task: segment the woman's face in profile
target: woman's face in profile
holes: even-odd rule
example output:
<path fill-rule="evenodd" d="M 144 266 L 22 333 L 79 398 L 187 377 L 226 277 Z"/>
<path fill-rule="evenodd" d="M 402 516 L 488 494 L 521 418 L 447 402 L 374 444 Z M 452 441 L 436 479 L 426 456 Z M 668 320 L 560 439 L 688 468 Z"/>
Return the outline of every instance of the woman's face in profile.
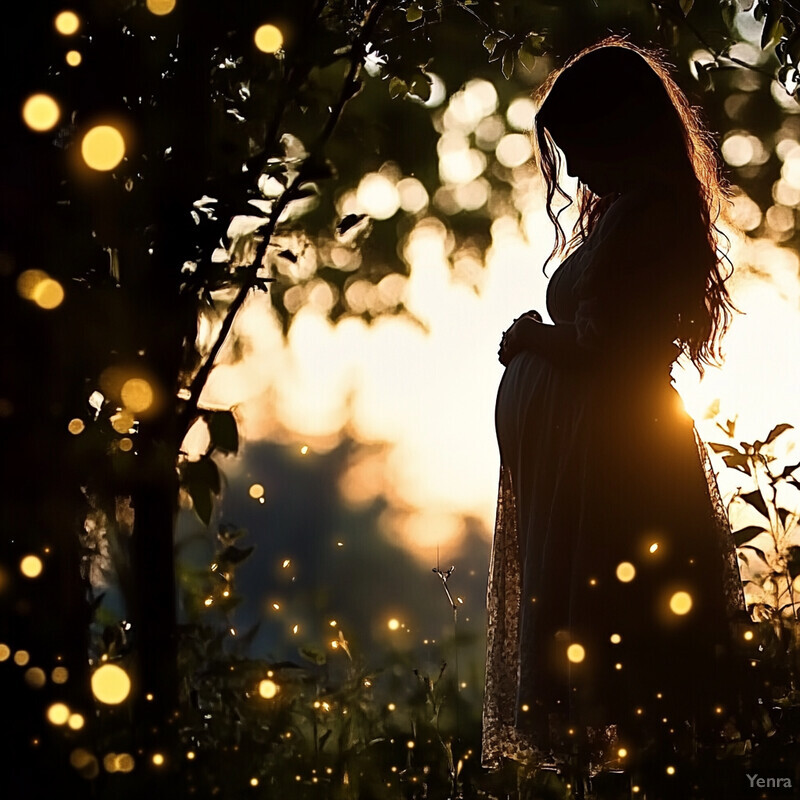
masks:
<path fill-rule="evenodd" d="M 631 172 L 628 161 L 612 158 L 596 149 L 587 146 L 583 142 L 562 137 L 555 142 L 565 157 L 567 174 L 578 179 L 596 195 L 601 197 L 608 194 L 622 191 L 630 182 Z"/>

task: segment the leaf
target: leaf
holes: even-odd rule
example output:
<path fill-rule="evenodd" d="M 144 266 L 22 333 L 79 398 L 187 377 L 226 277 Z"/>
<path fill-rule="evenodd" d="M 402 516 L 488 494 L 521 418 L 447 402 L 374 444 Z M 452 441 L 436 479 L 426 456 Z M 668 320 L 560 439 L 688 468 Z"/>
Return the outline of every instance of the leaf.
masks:
<path fill-rule="evenodd" d="M 680 0 L 680 8 L 684 16 L 684 17 L 688 16 L 694 4 L 694 0 Z"/>
<path fill-rule="evenodd" d="M 736 448 L 732 446 L 727 444 L 715 443 L 712 442 L 707 445 L 716 453 L 721 453 L 738 454 L 739 452 Z"/>
<path fill-rule="evenodd" d="M 759 490 L 755 490 L 746 494 L 740 494 L 739 497 L 755 509 L 766 518 L 769 518 L 768 510 L 763 496 Z"/>
<path fill-rule="evenodd" d="M 301 657 L 307 661 L 319 666 L 323 666 L 327 661 L 327 657 L 326 653 L 317 647 L 310 645 L 305 645 L 298 648 L 298 652 Z"/>
<path fill-rule="evenodd" d="M 421 101 L 426 102 L 430 99 L 432 82 L 431 78 L 427 74 L 421 73 L 412 80 L 410 91 L 414 96 L 418 97 Z"/>
<path fill-rule="evenodd" d="M 360 214 L 351 213 L 344 216 L 336 226 L 336 231 L 340 236 L 344 234 L 368 216 L 364 213 Z"/>
<path fill-rule="evenodd" d="M 246 548 L 239 548 L 233 545 L 230 545 L 223 550 L 217 557 L 217 561 L 232 564 L 239 564 L 251 555 L 255 548 L 253 545 Z"/>
<path fill-rule="evenodd" d="M 697 61 L 694 62 L 694 67 L 697 74 L 697 79 L 703 91 L 712 91 L 714 87 L 709 64 Z"/>
<path fill-rule="evenodd" d="M 408 87 L 405 81 L 395 75 L 389 82 L 389 94 L 391 99 L 395 99 L 405 97 L 408 92 Z"/>
<path fill-rule="evenodd" d="M 787 423 L 783 423 L 774 427 L 770 432 L 765 440 L 764 444 L 769 444 L 781 434 L 787 430 L 794 429 L 792 425 Z"/>
<path fill-rule="evenodd" d="M 489 34 L 484 38 L 483 43 L 484 48 L 488 51 L 490 55 L 493 54 L 494 50 L 502 37 L 495 34 Z"/>
<path fill-rule="evenodd" d="M 734 454 L 724 456 L 723 460 L 728 467 L 736 469 L 752 476 L 751 468 L 747 456 L 738 452 Z"/>
<path fill-rule="evenodd" d="M 754 551 L 759 558 L 765 563 L 768 563 L 766 555 L 763 550 L 754 546 L 745 544 L 741 546 Z"/>
<path fill-rule="evenodd" d="M 769 0 L 760 44 L 762 49 L 765 49 L 776 41 L 780 24 L 780 19 L 783 12 L 783 0 Z"/>
<path fill-rule="evenodd" d="M 793 580 L 800 572 L 800 546 L 793 546 L 787 549 L 787 568 L 790 576 Z"/>
<path fill-rule="evenodd" d="M 724 0 L 721 4 L 721 14 L 723 21 L 729 30 L 735 31 L 735 23 L 737 12 L 736 0 Z"/>
<path fill-rule="evenodd" d="M 407 9 L 406 16 L 406 20 L 410 23 L 416 22 L 420 20 L 423 16 L 423 10 L 419 4 L 413 4 Z"/>
<path fill-rule="evenodd" d="M 738 531 L 732 533 L 735 545 L 739 547 L 745 546 L 745 544 L 759 534 L 766 532 L 763 527 L 755 526 L 749 526 Z M 750 548 L 758 551 L 763 558 L 763 552 L 751 546 Z"/>
<path fill-rule="evenodd" d="M 513 74 L 515 63 L 515 55 L 512 49 L 509 47 L 503 55 L 501 65 L 501 70 L 503 75 L 507 80 L 511 78 Z"/>
<path fill-rule="evenodd" d="M 238 428 L 236 420 L 231 411 L 215 411 L 208 415 L 207 420 L 212 448 L 228 454 L 234 454 L 238 451 L 239 443 Z"/>
<path fill-rule="evenodd" d="M 219 470 L 213 459 L 208 456 L 204 456 L 197 461 L 187 462 L 183 465 L 182 474 L 183 483 L 193 502 L 195 513 L 204 524 L 209 525 L 213 508 L 213 496 L 219 494 L 221 486 Z"/>

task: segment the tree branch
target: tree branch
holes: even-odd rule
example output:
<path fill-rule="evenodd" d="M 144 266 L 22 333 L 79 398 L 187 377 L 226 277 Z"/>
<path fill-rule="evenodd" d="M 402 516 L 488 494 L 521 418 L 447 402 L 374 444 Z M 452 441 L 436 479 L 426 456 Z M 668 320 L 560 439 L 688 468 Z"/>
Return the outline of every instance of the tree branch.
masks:
<path fill-rule="evenodd" d="M 337 103 L 332 109 L 322 130 L 294 179 L 282 194 L 272 210 L 261 241 L 258 245 L 253 263 L 246 267 L 242 285 L 228 308 L 219 333 L 205 361 L 198 371 L 190 387 L 190 396 L 178 419 L 182 439 L 197 415 L 200 397 L 221 350 L 232 328 L 236 316 L 243 305 L 249 292 L 256 284 L 258 271 L 275 231 L 279 218 L 290 202 L 297 198 L 302 184 L 308 181 L 311 168 L 322 162 L 325 148 L 348 102 L 357 92 L 359 84 L 359 75 L 368 45 L 378 22 L 389 0 L 376 0 L 365 15 L 359 35 L 353 45 L 350 59 L 350 67 L 343 83 Z"/>

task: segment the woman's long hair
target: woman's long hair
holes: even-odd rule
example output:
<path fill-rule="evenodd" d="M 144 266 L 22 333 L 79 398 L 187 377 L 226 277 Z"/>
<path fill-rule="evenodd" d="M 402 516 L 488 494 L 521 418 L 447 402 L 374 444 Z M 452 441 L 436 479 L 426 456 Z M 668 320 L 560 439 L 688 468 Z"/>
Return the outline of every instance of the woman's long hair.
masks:
<path fill-rule="evenodd" d="M 544 266 L 555 256 L 569 251 L 586 239 L 614 197 L 598 197 L 584 183 L 579 183 L 577 194 L 578 219 L 568 242 L 558 218 L 566 206 L 555 212 L 552 206 L 556 193 L 571 204 L 572 200 L 558 182 L 561 161 L 555 142 L 570 140 L 576 150 L 598 154 L 609 161 L 639 155 L 648 170 L 678 188 L 705 231 L 705 246 L 692 263 L 682 265 L 688 272 L 678 277 L 680 302 L 677 341 L 702 376 L 705 365 L 721 363 L 720 341 L 729 326 L 734 308 L 725 283 L 731 272 L 723 273 L 722 262 L 731 263 L 720 247 L 720 238 L 726 238 L 715 224 L 728 217 L 729 191 L 722 179 L 714 141 L 697 113 L 671 76 L 665 61 L 657 52 L 640 48 L 615 35 L 584 49 L 551 74 L 536 93 L 538 111 L 534 123 L 534 144 L 538 164 L 546 186 L 546 210 L 555 228 L 555 245 Z"/>

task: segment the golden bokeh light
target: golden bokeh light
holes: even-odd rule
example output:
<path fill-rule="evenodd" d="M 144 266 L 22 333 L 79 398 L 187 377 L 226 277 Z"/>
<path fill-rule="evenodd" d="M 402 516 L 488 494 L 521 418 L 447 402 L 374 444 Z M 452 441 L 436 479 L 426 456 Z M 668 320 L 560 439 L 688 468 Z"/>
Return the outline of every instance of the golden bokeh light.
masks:
<path fill-rule="evenodd" d="M 142 378 L 131 378 L 124 382 L 121 391 L 121 399 L 127 409 L 134 413 L 139 413 L 144 412 L 152 406 L 154 398 L 153 390 L 149 382 Z"/>
<path fill-rule="evenodd" d="M 115 762 L 117 772 L 128 773 L 134 770 L 135 763 L 133 756 L 128 753 L 122 753 L 116 755 Z"/>
<path fill-rule="evenodd" d="M 46 683 L 46 676 L 43 670 L 38 667 L 31 667 L 24 673 L 24 679 L 27 685 L 35 689 L 40 689 L 44 687 Z"/>
<path fill-rule="evenodd" d="M 49 706 L 46 713 L 47 719 L 51 724 L 60 726 L 67 723 L 70 715 L 70 711 L 66 704 L 58 702 Z"/>
<path fill-rule="evenodd" d="M 261 51 L 267 53 L 275 53 L 281 49 L 283 45 L 283 35 L 279 28 L 271 24 L 261 25 L 255 32 L 254 39 L 257 48 Z"/>
<path fill-rule="evenodd" d="M 254 777 L 253 776 L 250 780 L 250 785 L 254 787 L 258 786 L 259 782 L 258 778 Z"/>
<path fill-rule="evenodd" d="M 123 437 L 119 442 L 119 449 L 124 452 L 128 452 L 132 450 L 133 446 L 133 443 L 131 439 L 127 437 Z"/>
<path fill-rule="evenodd" d="M 264 486 L 258 483 L 254 483 L 249 488 L 249 496 L 254 499 L 259 499 L 263 497 L 265 493 Z"/>
<path fill-rule="evenodd" d="M 618 749 L 618 756 L 621 758 L 625 758 L 628 754 L 628 752 L 626 748 L 622 747 Z"/>
<path fill-rule="evenodd" d="M 173 11 L 176 5 L 176 0 L 147 0 L 146 4 L 149 11 L 153 14 L 159 16 L 163 16 L 167 15 Z"/>
<path fill-rule="evenodd" d="M 43 568 L 43 564 L 40 558 L 35 555 L 27 555 L 20 561 L 20 570 L 25 577 L 33 579 L 41 575 Z"/>
<path fill-rule="evenodd" d="M 610 642 L 613 644 L 619 644 L 622 640 L 622 638 L 620 634 L 615 633 L 610 636 Z"/>
<path fill-rule="evenodd" d="M 69 675 L 67 668 L 62 666 L 58 666 L 53 669 L 51 673 L 51 680 L 55 683 L 60 685 L 66 683 L 68 679 Z"/>
<path fill-rule="evenodd" d="M 666 771 L 667 775 L 674 775 L 676 771 L 675 767 L 670 765 L 671 766 L 667 766 Z"/>
<path fill-rule="evenodd" d="M 111 752 L 107 753 L 103 759 L 103 765 L 106 771 L 110 773 L 113 773 L 117 771 L 116 760 L 116 753 Z"/>
<path fill-rule="evenodd" d="M 6 644 L 2 643 L 0 646 L 0 662 L 4 662 L 10 658 L 11 652 L 10 648 Z"/>
<path fill-rule="evenodd" d="M 83 421 L 77 418 L 73 418 L 68 425 L 68 430 L 71 434 L 76 435 L 82 433 L 85 428 L 85 425 Z"/>
<path fill-rule="evenodd" d="M 89 751 L 84 748 L 76 748 L 70 755 L 70 763 L 84 778 L 93 779 L 99 774 L 99 766 L 96 757 Z"/>
<path fill-rule="evenodd" d="M 70 729 L 74 730 L 78 730 L 82 729 L 85 723 L 85 719 L 83 715 L 79 713 L 75 712 L 70 714 L 67 720 L 67 724 Z"/>
<path fill-rule="evenodd" d="M 619 581 L 625 583 L 630 582 L 634 579 L 636 572 L 634 565 L 629 562 L 621 562 L 616 569 L 616 576 Z"/>
<path fill-rule="evenodd" d="M 74 11 L 68 10 L 64 10 L 56 15 L 54 21 L 54 25 L 58 33 L 65 36 L 70 36 L 77 32 L 80 26 L 80 19 Z"/>
<path fill-rule="evenodd" d="M 131 681 L 124 669 L 114 664 L 104 664 L 95 671 L 91 678 L 91 685 L 93 693 L 99 701 L 109 705 L 115 705 L 121 703 L 128 697 L 131 687 Z"/>
<path fill-rule="evenodd" d="M 135 421 L 133 415 L 126 409 L 111 416 L 110 421 L 113 429 L 118 433 L 125 434 L 130 433 Z"/>
<path fill-rule="evenodd" d="M 156 766 L 162 766 L 165 761 L 164 755 L 160 753 L 154 753 L 152 757 L 152 763 Z"/>
<path fill-rule="evenodd" d="M 744 632 L 743 637 L 746 641 L 751 641 L 754 637 L 754 633 L 749 630 Z"/>
<path fill-rule="evenodd" d="M 51 310 L 58 307 L 63 301 L 64 297 L 64 291 L 62 285 L 55 279 L 48 277 L 38 283 L 34 290 L 31 298 L 36 305 L 45 310 Z"/>
<path fill-rule="evenodd" d="M 186 754 L 186 758 L 189 760 L 194 760 L 196 755 L 193 751 L 188 751 Z"/>
<path fill-rule="evenodd" d="M 69 50 L 65 55 L 65 60 L 68 66 L 75 67 L 79 66 L 82 61 L 82 56 L 80 52 L 76 50 Z"/>
<path fill-rule="evenodd" d="M 25 102 L 22 109 L 22 116 L 26 125 L 34 131 L 43 132 L 50 130 L 57 124 L 61 113 L 58 104 L 52 96 L 42 93 L 38 93 L 29 97 Z"/>
<path fill-rule="evenodd" d="M 660 545 L 656 542 L 655 542 L 650 545 L 649 550 L 649 551 L 652 555 L 654 553 L 658 550 L 659 546 Z"/>
<path fill-rule="evenodd" d="M 259 682 L 258 690 L 260 696 L 266 699 L 272 699 L 277 695 L 279 688 L 275 682 L 269 679 L 265 679 Z"/>
<path fill-rule="evenodd" d="M 395 618 L 391 618 L 387 623 L 388 630 L 396 631 L 400 628 L 400 624 L 399 620 Z"/>
<path fill-rule="evenodd" d="M 27 665 L 30 659 L 30 654 L 25 650 L 19 650 L 14 653 L 13 659 L 14 663 L 18 666 L 23 666 Z"/>
<path fill-rule="evenodd" d="M 92 128 L 84 135 L 81 145 L 81 154 L 87 166 L 98 171 L 109 171 L 115 168 L 121 161 L 125 154 L 125 142 L 121 133 L 116 127 L 109 125 L 99 125 Z"/>
<path fill-rule="evenodd" d="M 567 649 L 567 657 L 570 662 L 575 663 L 579 663 L 583 661 L 585 657 L 585 650 L 583 646 L 574 642 Z"/>
<path fill-rule="evenodd" d="M 614 665 L 616 670 L 620 671 L 623 667 L 622 663 L 618 662 Z"/>
<path fill-rule="evenodd" d="M 684 615 L 688 613 L 692 606 L 692 599 L 690 593 L 683 591 L 678 591 L 671 596 L 669 604 L 672 612 L 677 615 Z"/>
<path fill-rule="evenodd" d="M 30 269 L 22 272 L 18 277 L 16 283 L 18 294 L 25 299 L 29 300 L 33 300 L 35 290 L 39 283 L 45 280 L 49 277 L 45 271 L 34 269 Z"/>

